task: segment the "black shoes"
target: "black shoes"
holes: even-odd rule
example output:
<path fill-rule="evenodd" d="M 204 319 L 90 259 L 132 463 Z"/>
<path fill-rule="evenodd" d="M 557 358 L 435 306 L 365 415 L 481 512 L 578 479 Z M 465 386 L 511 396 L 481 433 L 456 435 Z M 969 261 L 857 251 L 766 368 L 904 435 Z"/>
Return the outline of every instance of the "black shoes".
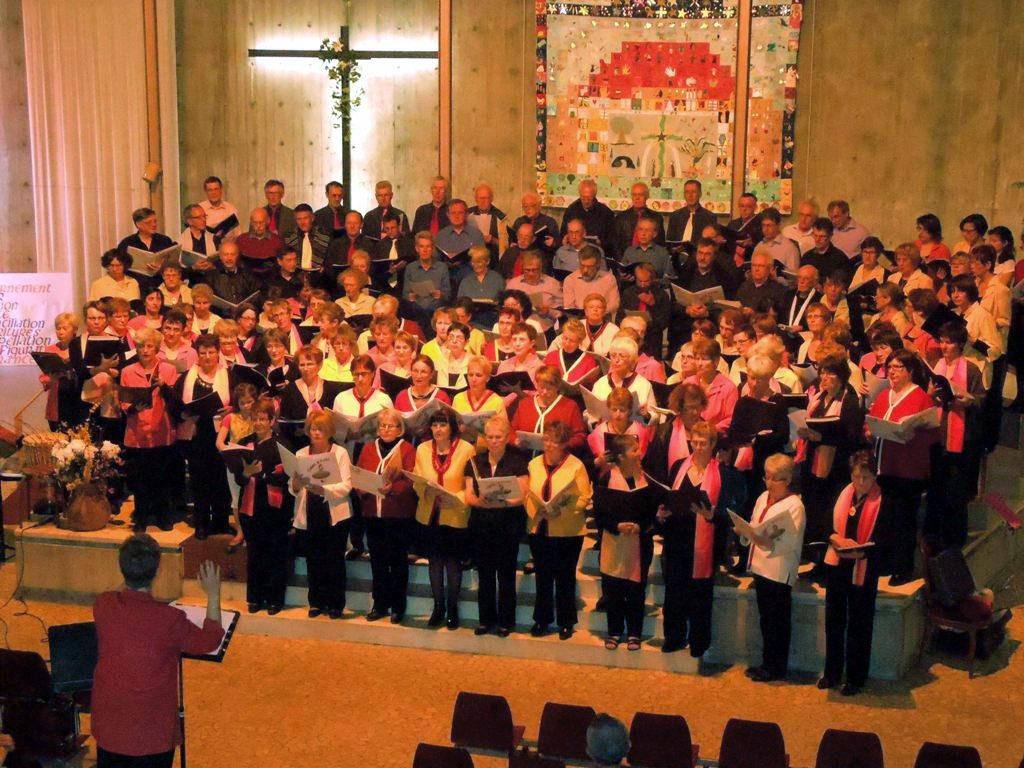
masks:
<path fill-rule="evenodd" d="M 534 637 L 541 637 L 547 634 L 548 630 L 548 626 L 538 623 L 534 623 L 530 630 L 530 635 Z"/>
<path fill-rule="evenodd" d="M 762 667 L 747 668 L 745 673 L 748 678 L 755 682 L 770 682 L 784 679 L 784 675 L 771 672 Z"/>
<path fill-rule="evenodd" d="M 446 625 L 448 630 L 457 630 L 460 626 L 460 620 L 458 614 L 453 614 L 449 616 Z"/>
<path fill-rule="evenodd" d="M 863 686 L 848 682 L 841 688 L 840 694 L 845 697 L 849 697 L 857 695 L 862 690 Z"/>
<path fill-rule="evenodd" d="M 508 628 L 499 626 L 496 630 L 497 637 L 506 638 L 511 634 L 511 630 Z"/>
<path fill-rule="evenodd" d="M 838 681 L 833 679 L 826 676 L 822 676 L 817 682 L 817 688 L 821 690 L 825 690 L 834 688 L 838 685 Z"/>
<path fill-rule="evenodd" d="M 376 607 L 373 607 L 365 616 L 367 622 L 374 622 L 378 620 L 387 616 L 388 612 L 380 610 Z"/>
<path fill-rule="evenodd" d="M 271 616 L 276 615 L 282 611 L 283 606 L 277 605 L 272 605 L 267 607 L 267 614 Z"/>
<path fill-rule="evenodd" d="M 895 573 L 889 577 L 889 586 L 896 587 L 904 585 L 916 579 L 912 573 L 901 573 L 897 574 Z"/>
<path fill-rule="evenodd" d="M 332 608 L 327 612 L 328 616 L 331 620 L 337 620 L 343 618 L 343 609 Z"/>
<path fill-rule="evenodd" d="M 166 521 L 159 524 L 158 526 L 161 531 L 168 532 L 172 531 L 174 528 L 174 524 L 168 521 Z"/>
<path fill-rule="evenodd" d="M 197 540 L 202 541 L 206 540 L 208 537 L 207 531 L 203 528 L 196 528 L 194 535 Z"/>
<path fill-rule="evenodd" d="M 445 621 L 445 612 L 444 608 L 435 606 L 427 622 L 428 627 L 440 627 Z"/>
<path fill-rule="evenodd" d="M 661 649 L 661 653 L 673 653 L 682 650 L 686 647 L 687 643 L 680 641 L 672 641 L 664 640 Z"/>
<path fill-rule="evenodd" d="M 390 622 L 393 624 L 400 624 L 403 620 L 405 614 L 397 613 L 393 613 L 390 618 Z"/>
<path fill-rule="evenodd" d="M 559 640 L 564 641 L 569 639 L 573 636 L 574 632 L 573 627 L 564 627 L 559 629 Z"/>
<path fill-rule="evenodd" d="M 489 634 L 493 631 L 493 627 L 488 625 L 479 625 L 474 631 L 475 636 L 481 636 Z"/>
<path fill-rule="evenodd" d="M 346 553 L 345 558 L 346 561 L 354 561 L 358 560 L 365 554 L 365 550 L 361 548 L 353 548 Z"/>
<path fill-rule="evenodd" d="M 258 603 L 247 603 L 247 612 L 250 614 L 254 614 L 262 610 L 263 606 Z"/>
<path fill-rule="evenodd" d="M 319 617 L 323 612 L 321 608 L 315 607 L 310 607 L 308 611 L 308 618 L 312 618 L 311 619 Z"/>

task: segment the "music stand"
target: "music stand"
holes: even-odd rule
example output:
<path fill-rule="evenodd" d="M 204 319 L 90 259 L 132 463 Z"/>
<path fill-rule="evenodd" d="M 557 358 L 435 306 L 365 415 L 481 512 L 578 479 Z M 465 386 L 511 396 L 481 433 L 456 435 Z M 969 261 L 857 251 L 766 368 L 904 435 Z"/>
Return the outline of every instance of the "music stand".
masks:
<path fill-rule="evenodd" d="M 187 658 L 193 660 L 218 663 L 222 663 L 240 617 L 239 611 L 222 610 L 222 625 L 225 631 L 220 646 L 213 652 L 209 654 L 182 654 L 179 658 L 179 716 L 181 732 L 180 763 L 181 768 L 186 768 L 187 762 L 183 661 Z M 201 627 L 206 613 L 206 606 L 184 605 L 173 601 L 172 606 L 185 612 L 191 621 Z"/>

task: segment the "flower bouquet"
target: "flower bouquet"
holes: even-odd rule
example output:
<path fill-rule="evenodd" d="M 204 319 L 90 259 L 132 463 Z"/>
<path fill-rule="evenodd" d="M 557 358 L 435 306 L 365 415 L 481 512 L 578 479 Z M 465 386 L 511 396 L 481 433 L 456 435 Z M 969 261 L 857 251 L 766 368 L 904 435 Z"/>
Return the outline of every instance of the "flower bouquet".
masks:
<path fill-rule="evenodd" d="M 96 445 L 86 425 L 66 432 L 58 433 L 58 438 L 51 450 L 54 466 L 54 476 L 71 495 L 62 524 L 71 530 L 84 531 L 97 530 L 105 526 L 111 515 L 111 507 L 108 497 L 108 485 L 120 477 L 123 464 L 120 447 L 108 441 Z"/>

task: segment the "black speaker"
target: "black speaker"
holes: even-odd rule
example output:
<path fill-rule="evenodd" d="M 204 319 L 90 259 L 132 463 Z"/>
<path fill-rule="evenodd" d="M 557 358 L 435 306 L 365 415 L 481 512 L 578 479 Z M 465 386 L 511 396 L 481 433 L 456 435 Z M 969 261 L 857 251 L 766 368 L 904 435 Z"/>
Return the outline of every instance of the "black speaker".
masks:
<path fill-rule="evenodd" d="M 92 690 L 94 673 L 98 658 L 98 641 L 94 621 L 74 624 L 51 626 L 48 632 L 51 661 L 51 678 L 54 693 L 69 693 Z"/>

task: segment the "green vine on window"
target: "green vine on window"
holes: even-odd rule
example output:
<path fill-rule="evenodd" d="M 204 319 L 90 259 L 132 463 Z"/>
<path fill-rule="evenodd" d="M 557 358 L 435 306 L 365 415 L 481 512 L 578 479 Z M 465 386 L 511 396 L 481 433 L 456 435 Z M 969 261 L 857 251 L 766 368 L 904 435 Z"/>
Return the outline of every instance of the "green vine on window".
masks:
<path fill-rule="evenodd" d="M 340 121 L 333 126 L 338 128 L 341 121 L 351 118 L 352 109 L 360 105 L 363 94 L 362 87 L 357 90 L 353 87 L 360 80 L 361 74 L 358 68 L 358 62 L 340 40 L 325 39 L 321 41 L 320 52 L 328 77 L 334 83 L 331 94 L 333 115 Z"/>

